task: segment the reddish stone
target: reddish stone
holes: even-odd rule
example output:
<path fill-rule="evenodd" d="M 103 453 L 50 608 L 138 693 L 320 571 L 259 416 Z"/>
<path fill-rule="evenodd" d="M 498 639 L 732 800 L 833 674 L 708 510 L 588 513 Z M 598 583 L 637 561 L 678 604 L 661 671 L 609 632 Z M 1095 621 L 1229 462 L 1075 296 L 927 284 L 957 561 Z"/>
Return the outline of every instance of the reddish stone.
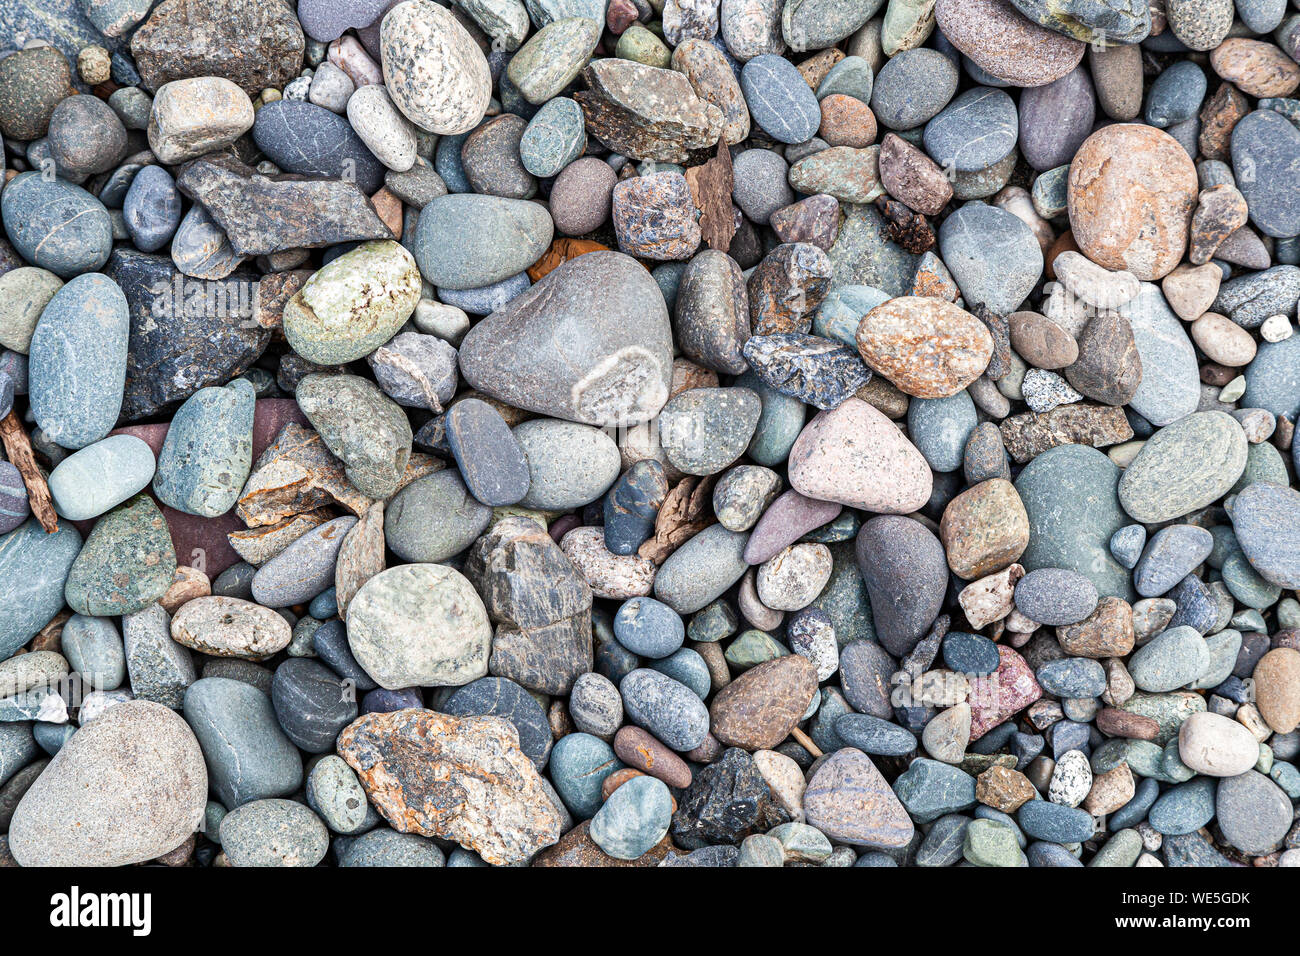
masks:
<path fill-rule="evenodd" d="M 991 676 L 971 679 L 971 691 L 968 701 L 971 707 L 971 728 L 970 739 L 972 743 L 994 727 L 1002 723 L 1042 697 L 1042 690 L 1028 664 L 1016 651 L 1004 646 L 999 646 L 1000 665 Z"/>
<path fill-rule="evenodd" d="M 625 726 L 615 736 L 613 744 L 616 755 L 631 768 L 658 778 L 671 787 L 681 789 L 690 786 L 692 775 L 689 765 L 665 745 L 652 735 L 639 727 Z"/>

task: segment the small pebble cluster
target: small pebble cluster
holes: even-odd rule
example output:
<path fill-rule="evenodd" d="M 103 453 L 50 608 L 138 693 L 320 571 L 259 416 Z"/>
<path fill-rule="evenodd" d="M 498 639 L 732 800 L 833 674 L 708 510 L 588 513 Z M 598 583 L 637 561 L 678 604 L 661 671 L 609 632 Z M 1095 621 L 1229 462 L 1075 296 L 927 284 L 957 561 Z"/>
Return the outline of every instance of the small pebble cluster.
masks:
<path fill-rule="evenodd" d="M 0 864 L 30 866 L 1300 866 L 1300 443 L 1292 440 L 1300 405 L 1300 2 L 1281 0 L 447 0 L 0 0 L 0 440 Z"/>

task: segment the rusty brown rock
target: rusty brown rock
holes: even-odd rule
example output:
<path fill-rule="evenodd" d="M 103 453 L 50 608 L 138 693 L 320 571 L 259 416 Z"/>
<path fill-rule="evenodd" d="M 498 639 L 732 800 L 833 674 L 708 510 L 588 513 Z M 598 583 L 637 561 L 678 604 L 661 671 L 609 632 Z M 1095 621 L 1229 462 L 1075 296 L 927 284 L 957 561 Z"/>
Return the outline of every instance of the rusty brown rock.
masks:
<path fill-rule="evenodd" d="M 236 513 L 250 527 L 274 524 L 290 517 L 336 503 L 359 517 L 373 502 L 347 481 L 343 463 L 331 453 L 317 432 L 289 421 L 257 461 L 236 505 Z"/>
<path fill-rule="evenodd" d="M 1199 152 L 1207 159 L 1230 161 L 1231 135 L 1236 123 L 1250 111 L 1250 104 L 1246 97 L 1230 83 L 1224 82 L 1202 107 L 1199 116 L 1202 128 L 1198 140 Z"/>
<path fill-rule="evenodd" d="M 1023 804 L 1036 797 L 1035 787 L 1023 773 L 1003 766 L 994 766 L 978 775 L 976 782 L 976 800 L 980 803 L 1005 813 L 1014 813 Z"/>
<path fill-rule="evenodd" d="M 633 860 L 623 860 L 606 855 L 589 835 L 590 820 L 585 820 L 563 835 L 557 843 L 537 854 L 531 865 L 539 867 L 611 867 L 632 868 L 657 867 L 662 859 L 676 848 L 668 834 L 663 839 L 643 855 Z"/>
<path fill-rule="evenodd" d="M 952 395 L 969 385 L 986 369 L 993 352 L 993 340 L 988 330 L 975 316 L 953 304 L 938 299 L 908 296 L 893 299 L 873 309 L 863 317 L 856 334 L 857 347 L 865 363 L 909 395 L 924 398 L 944 398 Z"/>
<path fill-rule="evenodd" d="M 952 198 L 952 184 L 937 164 L 921 150 L 891 132 L 884 137 L 880 146 L 879 167 L 881 183 L 891 196 L 924 215 L 938 215 Z"/>
<path fill-rule="evenodd" d="M 683 41 L 674 48 L 670 67 L 685 76 L 699 98 L 718 107 L 723 116 L 722 145 L 742 143 L 749 135 L 751 127 L 750 114 L 739 84 L 728 63 L 728 58 L 708 40 L 693 37 Z"/>
<path fill-rule="evenodd" d="M 1113 813 L 1132 800 L 1135 794 L 1135 782 L 1131 771 L 1127 763 L 1122 763 L 1108 771 L 1094 776 L 1092 786 L 1082 805 L 1085 810 L 1097 816 Z"/>
<path fill-rule="evenodd" d="M 694 206 L 699 214 L 699 227 L 703 241 L 710 249 L 724 251 L 728 249 L 736 231 L 736 222 L 732 197 L 734 182 L 731 155 L 726 143 L 720 142 L 715 156 L 704 164 L 688 169 L 685 174 Z"/>
<path fill-rule="evenodd" d="M 520 749 L 516 727 L 504 719 L 484 716 L 454 717 L 419 708 L 364 715 L 339 733 L 337 752 L 357 772 L 371 802 L 396 831 L 452 840 L 480 854 L 487 863 L 500 865 L 520 862 L 560 839 L 563 818 L 530 759 Z"/>
<path fill-rule="evenodd" d="M 828 194 L 815 194 L 774 212 L 768 223 L 782 243 L 808 243 L 828 252 L 834 243 L 839 231 L 840 211 L 838 201 Z"/>
<path fill-rule="evenodd" d="M 724 745 L 741 747 L 747 750 L 771 749 L 784 740 L 806 712 L 817 690 L 816 666 L 800 655 L 787 655 L 763 663 L 742 674 L 716 695 L 710 709 L 710 732 Z"/>
<path fill-rule="evenodd" d="M 1210 65 L 1221 78 L 1233 83 L 1252 97 L 1288 97 L 1300 87 L 1300 66 L 1273 43 L 1249 38 L 1237 37 L 1227 39 L 1210 53 Z"/>
<path fill-rule="evenodd" d="M 1061 626 L 1056 629 L 1057 639 L 1063 649 L 1072 656 L 1099 659 L 1113 657 L 1123 657 L 1132 651 L 1135 639 L 1131 607 L 1127 601 L 1113 596 L 1105 596 L 1100 599 L 1095 609 L 1087 618 L 1074 624 Z"/>
<path fill-rule="evenodd" d="M 1134 436 L 1122 408 L 1079 403 L 1059 407 L 1044 413 L 1026 413 L 1008 417 L 999 426 L 1008 452 L 1017 463 L 1024 464 L 1049 449 L 1064 444 L 1079 444 L 1102 447 L 1126 441 Z"/>
<path fill-rule="evenodd" d="M 1191 222 L 1189 261 L 1196 266 L 1208 263 L 1225 239 L 1248 221 L 1248 210 L 1246 200 L 1233 184 L 1222 183 L 1200 192 L 1198 203 Z"/>
<path fill-rule="evenodd" d="M 639 727 L 629 725 L 621 728 L 614 737 L 613 745 L 616 755 L 631 768 L 658 778 L 671 787 L 681 789 L 689 786 L 692 778 L 690 767 L 683 759 L 651 734 Z"/>
<path fill-rule="evenodd" d="M 1198 189 L 1197 173 L 1190 157 L 1177 141 L 1164 131 L 1140 124 L 1116 124 L 1102 128 L 1087 138 L 1072 160 L 1069 175 L 1067 201 L 1073 236 L 1083 253 L 1098 265 L 1111 270 L 1127 270 L 1143 281 L 1154 281 L 1169 273 L 1182 259 Z"/>
<path fill-rule="evenodd" d="M 1106 706 L 1097 712 L 1095 722 L 1098 730 L 1111 737 L 1145 740 L 1153 740 L 1160 734 L 1160 724 L 1153 718 L 1148 716 Z"/>
<path fill-rule="evenodd" d="M 810 243 L 782 243 L 771 251 L 752 272 L 747 283 L 748 303 L 752 335 L 759 336 L 781 333 L 808 333 L 811 328 L 813 315 L 830 287 L 832 269 L 830 260 L 825 251 Z"/>
<path fill-rule="evenodd" d="M 385 568 L 384 502 L 376 502 L 360 516 L 359 520 L 346 534 L 340 546 L 335 568 L 336 603 L 340 619 L 346 621 L 347 608 L 355 594 L 365 582 Z"/>
<path fill-rule="evenodd" d="M 934 9 L 938 27 L 953 46 L 994 77 L 1018 87 L 1036 87 L 1046 85 L 1068 74 L 1081 62 L 1086 48 L 1083 42 L 1038 25 L 1022 15 L 1007 0 L 939 0 Z"/>
<path fill-rule="evenodd" d="M 872 144 L 875 140 L 877 132 L 876 118 L 868 105 L 854 97 L 845 94 L 833 93 L 821 99 L 820 106 L 822 119 L 818 133 L 819 137 L 831 146 L 846 146 L 856 148 L 863 148 Z"/>
<path fill-rule="evenodd" d="M 1075 362 L 1065 368 L 1064 374 L 1069 383 L 1084 396 L 1111 406 L 1122 406 L 1132 399 L 1142 381 L 1142 364 L 1129 320 L 1115 312 L 1101 311 L 1090 320 L 1078 337 L 1078 356 Z"/>
<path fill-rule="evenodd" d="M 205 573 L 197 568 L 182 565 L 177 567 L 171 584 L 159 603 L 168 614 L 175 614 L 180 607 L 193 599 L 209 595 L 211 591 L 210 580 Z"/>
<path fill-rule="evenodd" d="M 1029 544 L 1029 523 L 1027 513 L 1013 484 L 1002 478 L 993 478 L 976 484 L 951 500 L 943 512 L 939 534 L 945 548 L 949 567 L 960 578 L 971 580 L 1000 571 L 1017 560 Z"/>
<path fill-rule="evenodd" d="M 1300 723 L 1300 651 L 1288 646 L 1279 646 L 1265 654 L 1258 662 L 1253 672 L 1256 694 L 1256 705 L 1263 719 L 1274 732 L 1280 734 L 1291 733 Z"/>
<path fill-rule="evenodd" d="M 314 271 L 305 269 L 270 273 L 263 276 L 259 281 L 253 296 L 253 320 L 262 328 L 277 329 L 281 328 L 284 308 L 287 303 L 303 286 L 312 275 Z"/>

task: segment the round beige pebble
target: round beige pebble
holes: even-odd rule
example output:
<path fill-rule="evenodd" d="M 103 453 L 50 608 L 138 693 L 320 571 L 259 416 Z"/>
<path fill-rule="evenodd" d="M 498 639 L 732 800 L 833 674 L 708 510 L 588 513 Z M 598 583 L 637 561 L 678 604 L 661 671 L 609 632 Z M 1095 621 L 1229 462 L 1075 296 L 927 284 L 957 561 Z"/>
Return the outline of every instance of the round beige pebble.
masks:
<path fill-rule="evenodd" d="M 417 156 L 417 135 L 415 127 L 397 108 L 384 85 L 367 85 L 356 90 L 348 99 L 346 110 L 348 121 L 361 140 L 383 165 L 396 172 L 405 172 L 414 166 Z"/>
<path fill-rule="evenodd" d="M 1197 712 L 1187 718 L 1179 729 L 1178 744 L 1180 760 L 1190 769 L 1208 776 L 1221 777 L 1236 776 L 1254 767 L 1259 757 L 1259 746 L 1254 736 L 1241 723 L 1224 716 L 1207 712 Z"/>
<path fill-rule="evenodd" d="M 1254 338 L 1247 330 L 1218 313 L 1207 312 L 1191 324 L 1191 334 L 1194 341 L 1211 360 L 1228 367 L 1237 368 L 1248 365 L 1255 356 L 1257 348 Z"/>
<path fill-rule="evenodd" d="M 292 635 L 290 624 L 277 612 L 246 600 L 220 596 L 208 596 L 194 599 L 181 606 L 172 620 L 170 630 L 173 640 L 194 650 L 217 657 L 234 657 L 257 661 L 265 660 L 288 645 Z"/>
<path fill-rule="evenodd" d="M 584 526 L 569 531 L 560 541 L 561 548 L 585 579 L 596 597 L 617 600 L 621 600 L 650 594 L 656 573 L 654 562 L 636 555 L 618 556 L 609 551 L 605 544 L 603 527 Z"/>
<path fill-rule="evenodd" d="M 804 608 L 820 594 L 831 574 L 832 560 L 830 549 L 823 544 L 810 542 L 788 546 L 759 567 L 756 577 L 758 596 L 765 606 L 780 611 L 794 611 Z"/>

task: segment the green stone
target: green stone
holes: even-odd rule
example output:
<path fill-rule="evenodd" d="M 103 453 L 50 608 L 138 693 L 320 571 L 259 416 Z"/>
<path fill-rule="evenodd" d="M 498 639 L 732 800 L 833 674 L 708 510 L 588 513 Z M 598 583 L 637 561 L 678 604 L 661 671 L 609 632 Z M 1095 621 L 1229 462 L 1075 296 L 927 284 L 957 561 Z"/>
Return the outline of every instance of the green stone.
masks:
<path fill-rule="evenodd" d="M 769 634 L 760 630 L 752 629 L 744 632 L 729 645 L 724 655 L 728 663 L 737 670 L 744 671 L 771 660 L 791 653 Z"/>
<path fill-rule="evenodd" d="M 160 501 L 181 512 L 211 518 L 223 515 L 235 505 L 251 471 L 253 427 L 256 397 L 252 382 L 237 377 L 229 386 L 201 388 L 183 403 L 173 418 L 159 455 L 153 487 Z"/>
<path fill-rule="evenodd" d="M 976 819 L 967 826 L 963 847 L 963 855 L 966 860 L 978 866 L 991 867 L 1017 867 L 1021 865 L 1022 855 L 1013 829 L 1005 824 L 994 820 Z"/>
<path fill-rule="evenodd" d="M 620 37 L 614 53 L 618 58 L 632 60 L 648 66 L 664 69 L 669 67 L 672 56 L 665 43 L 640 24 L 632 24 Z"/>
<path fill-rule="evenodd" d="M 139 611 L 161 598 L 169 588 L 178 565 L 168 526 L 159 508 L 149 496 L 140 494 L 109 512 L 98 521 L 72 566 L 65 585 L 65 601 L 76 613 L 92 616 L 121 616 Z"/>
<path fill-rule="evenodd" d="M 345 463 L 347 479 L 362 493 L 377 500 L 386 500 L 396 491 L 406 468 L 412 446 L 412 431 L 406 413 L 372 382 L 355 375 L 314 373 L 303 378 L 295 393 L 298 404 L 331 452 Z"/>
<path fill-rule="evenodd" d="M 1118 494 L 1124 510 L 1136 520 L 1146 523 L 1158 523 L 1181 517 L 1215 502 L 1232 488 L 1246 467 L 1248 445 L 1244 432 L 1235 419 L 1222 411 L 1206 411 L 1191 414 L 1159 430 L 1144 444 L 1119 481 Z"/>

